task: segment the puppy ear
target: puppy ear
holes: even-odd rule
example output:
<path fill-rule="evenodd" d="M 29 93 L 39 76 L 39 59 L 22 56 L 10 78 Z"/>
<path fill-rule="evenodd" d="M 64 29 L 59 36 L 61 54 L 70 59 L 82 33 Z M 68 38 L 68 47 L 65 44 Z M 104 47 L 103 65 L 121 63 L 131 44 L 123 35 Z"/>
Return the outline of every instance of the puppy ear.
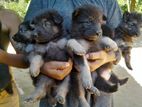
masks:
<path fill-rule="evenodd" d="M 63 22 L 63 18 L 60 14 L 56 13 L 55 13 L 53 14 L 52 15 L 53 21 L 57 24 L 61 24 Z"/>
<path fill-rule="evenodd" d="M 103 14 L 101 22 L 102 26 L 104 24 L 106 24 L 107 17 L 104 15 Z"/>
<path fill-rule="evenodd" d="M 73 13 L 73 17 L 77 17 L 79 14 L 79 10 L 75 10 Z"/>
<path fill-rule="evenodd" d="M 75 10 L 72 14 L 72 17 L 73 19 L 80 15 L 80 10 L 79 9 Z"/>
<path fill-rule="evenodd" d="M 106 21 L 107 19 L 107 18 L 104 14 L 103 16 L 103 21 Z"/>
<path fill-rule="evenodd" d="M 126 12 L 123 13 L 123 20 L 126 21 L 127 21 L 128 18 L 130 14 L 127 10 Z"/>

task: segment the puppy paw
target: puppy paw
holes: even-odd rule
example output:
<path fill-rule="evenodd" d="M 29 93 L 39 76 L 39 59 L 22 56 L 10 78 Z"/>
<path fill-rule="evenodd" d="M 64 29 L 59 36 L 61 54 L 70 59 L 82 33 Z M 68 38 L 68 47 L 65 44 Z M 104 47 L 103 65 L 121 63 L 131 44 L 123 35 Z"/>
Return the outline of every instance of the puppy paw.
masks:
<path fill-rule="evenodd" d="M 70 40 L 69 40 L 67 44 L 67 48 L 73 52 L 74 54 L 79 55 L 81 56 L 86 54 L 86 53 L 85 49 L 80 45 L 82 44 L 79 44 L 76 40 L 72 39 Z"/>
<path fill-rule="evenodd" d="M 120 80 L 119 79 L 119 84 L 122 85 L 123 85 L 127 83 L 129 78 L 128 77 Z"/>
<path fill-rule="evenodd" d="M 87 89 L 91 89 L 92 85 L 92 80 L 90 79 L 84 78 L 83 80 L 82 78 L 82 83 L 84 88 Z"/>
<path fill-rule="evenodd" d="M 94 87 L 92 87 L 89 89 L 87 90 L 92 94 L 93 94 L 97 96 L 100 96 L 100 92 L 97 88 L 93 86 Z"/>
<path fill-rule="evenodd" d="M 30 68 L 29 71 L 31 76 L 33 77 L 37 77 L 39 74 L 40 72 L 41 71 L 33 68 Z"/>
<path fill-rule="evenodd" d="M 113 93 L 114 92 L 118 91 L 118 89 L 120 85 L 119 83 L 117 84 L 112 86 L 109 90 L 109 92 Z"/>
<path fill-rule="evenodd" d="M 77 47 L 73 49 L 73 52 L 77 55 L 82 56 L 86 54 L 86 52 L 82 46 L 77 46 Z"/>
<path fill-rule="evenodd" d="M 65 103 L 65 98 L 59 95 L 56 95 L 55 99 L 56 99 L 58 103 L 63 104 Z"/>
<path fill-rule="evenodd" d="M 34 102 L 39 101 L 37 99 L 32 96 L 28 96 L 30 97 L 25 98 L 24 102 L 27 103 L 36 103 Z"/>
<path fill-rule="evenodd" d="M 104 48 L 106 52 L 113 51 L 117 51 L 118 49 L 118 47 L 115 41 L 114 41 L 108 37 L 103 37 L 101 41 Z"/>

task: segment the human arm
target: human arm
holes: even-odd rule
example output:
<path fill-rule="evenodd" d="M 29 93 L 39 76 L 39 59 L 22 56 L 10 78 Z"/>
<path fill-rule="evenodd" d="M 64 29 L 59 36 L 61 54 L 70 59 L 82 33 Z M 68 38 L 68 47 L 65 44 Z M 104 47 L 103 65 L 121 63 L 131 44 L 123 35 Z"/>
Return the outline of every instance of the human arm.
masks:
<path fill-rule="evenodd" d="M 20 54 L 10 54 L 6 52 L 1 49 L 0 50 L 0 63 L 10 65 L 8 66 L 12 66 L 22 68 L 27 68 L 28 67 L 28 63 L 25 63 L 27 62 L 23 60 L 25 59 L 24 55 Z"/>
<path fill-rule="evenodd" d="M 72 66 L 72 61 L 70 60 L 67 62 L 63 62 L 55 61 L 47 62 L 42 66 L 41 71 L 44 74 L 55 79 L 60 80 L 64 79 L 64 77 L 65 77 L 71 72 Z M 0 63 L 9 65 L 10 66 L 21 68 L 28 68 L 29 66 L 29 65 L 25 60 L 25 56 L 21 54 L 10 54 L 6 52 L 1 49 L 0 50 Z"/>

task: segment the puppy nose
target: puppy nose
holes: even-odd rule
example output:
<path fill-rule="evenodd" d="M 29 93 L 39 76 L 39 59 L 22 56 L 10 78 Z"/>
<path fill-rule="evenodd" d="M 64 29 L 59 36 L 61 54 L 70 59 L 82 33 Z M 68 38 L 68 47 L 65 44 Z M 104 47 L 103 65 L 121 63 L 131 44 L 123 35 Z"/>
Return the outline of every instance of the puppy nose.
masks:
<path fill-rule="evenodd" d="M 97 36 L 101 36 L 102 34 L 102 32 L 97 32 L 96 34 Z"/>
<path fill-rule="evenodd" d="M 16 34 L 11 38 L 16 41 L 17 37 Z"/>
<path fill-rule="evenodd" d="M 33 33 L 34 37 L 38 37 L 38 33 L 36 32 Z"/>

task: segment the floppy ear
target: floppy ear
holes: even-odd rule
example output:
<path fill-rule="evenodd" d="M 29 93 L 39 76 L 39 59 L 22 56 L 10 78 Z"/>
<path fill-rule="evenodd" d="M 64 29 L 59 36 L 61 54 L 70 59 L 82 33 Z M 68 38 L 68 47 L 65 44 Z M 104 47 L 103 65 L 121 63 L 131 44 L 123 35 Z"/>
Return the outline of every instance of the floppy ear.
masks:
<path fill-rule="evenodd" d="M 72 15 L 73 17 L 77 17 L 79 14 L 79 10 L 75 10 Z"/>
<path fill-rule="evenodd" d="M 52 15 L 53 21 L 57 24 L 61 24 L 63 22 L 63 18 L 60 14 L 56 13 L 55 13 L 53 14 Z"/>
<path fill-rule="evenodd" d="M 104 14 L 103 16 L 103 21 L 106 21 L 107 19 L 107 18 Z"/>
<path fill-rule="evenodd" d="M 31 29 L 34 29 L 35 27 L 35 21 L 31 20 L 33 21 L 29 21 L 25 22 L 28 24 L 26 25 L 29 25 Z"/>
<path fill-rule="evenodd" d="M 79 10 L 75 10 L 72 14 L 72 19 L 75 20 L 76 19 L 79 14 L 80 16 L 80 11 Z"/>
<path fill-rule="evenodd" d="M 104 15 L 103 14 L 101 24 L 104 25 L 102 24 L 106 24 L 107 17 Z"/>
<path fill-rule="evenodd" d="M 127 21 L 128 18 L 130 14 L 127 10 L 126 12 L 123 13 L 123 20 L 126 21 Z"/>

